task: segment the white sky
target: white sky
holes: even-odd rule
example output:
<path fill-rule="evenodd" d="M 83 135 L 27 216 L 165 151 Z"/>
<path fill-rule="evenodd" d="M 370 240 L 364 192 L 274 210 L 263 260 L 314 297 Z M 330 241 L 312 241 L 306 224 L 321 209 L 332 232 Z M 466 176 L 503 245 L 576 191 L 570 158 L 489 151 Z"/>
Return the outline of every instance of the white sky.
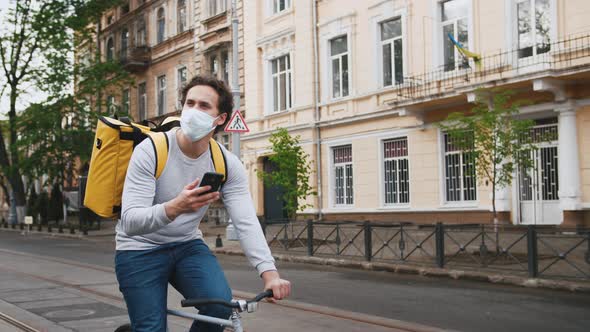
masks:
<path fill-rule="evenodd" d="M 25 109 L 29 104 L 33 102 L 37 102 L 41 101 L 45 99 L 46 95 L 38 91 L 33 90 L 29 87 L 25 86 L 21 86 L 21 90 L 23 88 L 27 90 L 27 93 L 24 95 L 20 95 L 17 101 L 17 111 Z M 5 93 L 1 96 L 0 103 L 0 118 L 6 118 L 9 110 L 10 105 L 9 92 L 8 88 L 3 92 Z M 14 6 L 14 0 L 0 0 L 0 20 L 2 23 L 3 28 L 4 26 L 5 17 L 8 8 Z M 6 77 L 3 68 L 0 71 L 0 90 L 6 81 Z"/>

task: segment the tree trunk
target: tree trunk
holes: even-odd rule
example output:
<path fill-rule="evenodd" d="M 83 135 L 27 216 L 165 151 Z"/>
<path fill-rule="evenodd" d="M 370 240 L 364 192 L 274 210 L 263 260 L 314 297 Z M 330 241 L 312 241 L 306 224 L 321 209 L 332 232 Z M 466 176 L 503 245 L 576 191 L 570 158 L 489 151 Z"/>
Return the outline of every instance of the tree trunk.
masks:
<path fill-rule="evenodd" d="M 12 167 L 10 169 L 9 181 L 10 181 L 15 199 L 16 206 L 24 206 L 26 200 L 25 198 L 24 187 L 19 167 L 19 161 L 16 143 L 17 139 L 16 126 L 16 108 L 17 90 L 17 86 L 11 86 L 10 108 L 9 115 L 10 139 L 10 163 Z"/>
<path fill-rule="evenodd" d="M 494 228 L 496 243 L 496 254 L 499 254 L 500 250 L 499 237 L 498 223 L 499 223 L 497 215 L 496 206 L 496 196 L 495 189 L 496 187 L 495 180 L 494 178 L 494 183 L 492 185 L 492 198 L 493 218 Z M 494 172 L 494 176 L 495 178 L 495 170 Z"/>

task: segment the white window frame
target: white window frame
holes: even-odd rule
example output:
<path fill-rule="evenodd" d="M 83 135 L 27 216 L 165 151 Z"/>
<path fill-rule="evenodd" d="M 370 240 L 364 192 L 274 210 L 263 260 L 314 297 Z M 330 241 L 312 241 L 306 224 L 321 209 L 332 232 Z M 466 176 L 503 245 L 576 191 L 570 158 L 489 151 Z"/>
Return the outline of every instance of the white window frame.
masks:
<path fill-rule="evenodd" d="M 412 201 L 411 198 L 411 172 L 410 153 L 409 138 L 407 134 L 406 135 L 390 136 L 385 138 L 381 138 L 378 140 L 380 149 L 379 168 L 380 174 L 380 188 L 381 200 L 382 207 L 389 208 L 409 208 Z M 407 159 L 408 169 L 407 173 L 408 179 L 408 202 L 399 203 L 399 191 L 398 194 L 398 203 L 386 203 L 385 178 L 385 162 L 390 160 L 394 160 L 398 161 L 403 159 Z M 404 138 L 406 142 L 407 155 L 398 157 L 388 158 L 385 157 L 385 143 L 389 141 L 395 140 L 399 140 Z"/>
<path fill-rule="evenodd" d="M 183 107 L 182 103 L 181 105 L 182 90 L 183 86 L 181 84 L 181 80 L 180 82 L 181 77 L 180 73 L 182 69 L 186 70 L 186 82 L 184 83 L 188 83 L 188 69 L 186 65 L 181 65 L 176 68 L 176 87 L 175 91 L 177 92 L 177 110 L 181 110 Z"/>
<path fill-rule="evenodd" d="M 524 73 L 541 69 L 546 65 L 542 63 L 535 65 L 530 65 L 531 61 L 533 63 L 537 62 L 539 57 L 549 56 L 553 52 L 557 50 L 552 49 L 548 52 L 534 57 L 528 57 L 520 59 L 519 60 L 517 51 L 519 46 L 518 25 L 518 15 L 517 4 L 525 0 L 505 0 L 505 17 L 507 17 L 505 37 L 505 49 L 512 51 L 514 55 L 511 60 L 513 66 L 517 66 L 521 60 L 530 64 L 519 69 L 519 71 L 523 71 Z M 550 35 L 551 43 L 558 41 L 558 28 L 557 5 L 557 0 L 549 0 L 550 10 Z"/>
<path fill-rule="evenodd" d="M 129 88 L 125 89 L 124 89 L 122 93 L 121 102 L 122 111 L 125 111 L 125 106 L 126 108 L 126 113 L 129 114 L 131 113 L 130 105 L 130 101 L 131 93 Z M 126 96 L 127 98 L 124 97 Z"/>
<path fill-rule="evenodd" d="M 216 134 L 215 135 L 215 140 L 221 144 L 229 151 L 231 150 L 230 145 L 231 141 L 230 136 L 232 136 L 228 133 L 221 131 Z"/>
<path fill-rule="evenodd" d="M 219 70 L 219 65 L 220 61 L 219 60 L 219 54 L 215 53 L 212 53 L 207 56 L 208 63 L 209 69 L 209 74 L 213 77 L 218 78 Z"/>
<path fill-rule="evenodd" d="M 176 30 L 177 28 L 177 33 L 179 34 L 188 30 L 189 13 L 188 8 L 190 0 L 184 0 L 184 11 L 185 17 L 184 22 L 181 21 L 180 16 L 180 11 L 181 7 L 179 5 L 179 1 L 181 0 L 176 0 L 176 16 L 177 25 Z M 181 24 L 184 29 L 181 30 Z"/>
<path fill-rule="evenodd" d="M 155 87 L 156 85 L 155 93 L 156 91 L 156 116 L 160 116 L 166 114 L 166 96 L 167 84 L 166 75 L 164 74 L 162 75 L 156 76 L 155 80 L 156 82 Z M 160 85 L 159 83 L 161 78 L 164 78 L 164 82 L 162 106 L 162 110 L 160 110 Z"/>
<path fill-rule="evenodd" d="M 268 0 L 268 11 L 270 14 L 269 16 L 277 15 L 288 11 L 292 8 L 293 2 L 292 4 L 292 0 L 284 0 L 285 4 L 285 8 L 281 9 L 279 8 L 280 2 L 282 0 Z"/>
<path fill-rule="evenodd" d="M 334 208 L 353 208 L 355 203 L 354 195 L 355 197 L 354 182 L 355 184 L 354 177 L 355 170 L 354 163 L 354 155 L 353 146 L 352 142 L 339 142 L 338 144 L 334 144 L 329 146 L 329 158 L 330 162 L 329 181 L 329 194 L 330 206 Z M 338 204 L 336 200 L 337 199 L 335 189 L 336 191 L 336 167 L 344 167 L 344 172 L 349 164 L 352 166 L 352 203 L 346 203 L 347 196 L 346 195 L 346 174 L 344 173 L 345 182 L 344 193 L 344 204 Z M 340 163 L 336 164 L 334 161 L 334 151 L 338 148 L 345 147 L 350 145 L 351 151 L 351 162 Z"/>
<path fill-rule="evenodd" d="M 120 32 L 120 44 L 119 57 L 122 59 L 127 59 L 131 47 L 130 42 L 130 34 L 129 30 L 127 26 L 125 26 Z M 124 32 L 126 32 L 126 38 L 124 38 Z M 123 45 L 124 40 L 125 41 L 125 45 Z"/>
<path fill-rule="evenodd" d="M 167 40 L 166 39 L 167 35 L 166 30 L 167 26 L 166 21 L 166 11 L 164 7 L 157 7 L 155 11 L 155 39 L 155 43 L 156 45 L 162 43 Z M 159 40 L 159 20 L 158 13 L 161 9 L 163 13 L 164 28 L 162 34 L 162 40 Z"/>
<path fill-rule="evenodd" d="M 432 6 L 432 16 L 435 21 L 433 25 L 432 23 L 433 29 L 433 51 L 432 64 L 434 69 L 442 69 L 444 65 L 444 41 L 442 37 L 442 29 L 443 25 L 442 16 L 442 3 L 443 3 L 449 0 L 431 0 Z M 467 26 L 468 34 L 468 45 L 464 45 L 469 51 L 474 51 L 475 47 L 474 41 L 475 39 L 473 25 L 473 0 L 467 0 L 467 14 L 468 28 Z M 455 69 L 447 72 L 451 73 L 455 73 L 453 72 L 464 70 L 455 65 Z M 461 56 L 457 57 L 457 51 L 455 47 L 455 59 L 456 65 Z"/>
<path fill-rule="evenodd" d="M 329 83 L 331 99 L 339 99 L 348 97 L 351 95 L 350 84 L 351 61 L 350 52 L 350 39 L 348 34 L 344 34 L 342 35 L 336 36 L 330 39 L 328 43 L 329 58 L 329 62 L 327 64 L 330 78 Z M 336 39 L 340 38 L 345 36 L 346 40 L 346 52 L 335 55 L 331 55 L 331 50 L 332 42 Z M 333 63 L 334 59 L 339 61 L 340 83 L 340 88 L 339 95 L 335 97 L 333 87 L 334 83 L 333 70 Z M 348 93 L 345 97 L 343 94 L 343 88 L 344 76 L 342 70 L 342 58 L 346 56 L 348 66 L 346 75 L 348 87 L 347 86 Z"/>
<path fill-rule="evenodd" d="M 407 66 L 405 52 L 406 54 L 405 27 L 405 20 L 404 16 L 400 15 L 399 16 L 395 16 L 379 21 L 377 26 L 378 34 L 377 36 L 379 45 L 378 52 L 379 64 L 381 73 L 379 82 L 381 87 L 385 88 L 392 87 L 403 84 L 406 74 Z M 382 24 L 399 18 L 400 22 L 402 31 L 400 36 L 398 37 L 391 38 L 385 41 L 381 40 L 381 28 Z M 392 81 L 391 85 L 385 85 L 384 79 L 383 56 L 383 47 L 388 44 L 389 44 L 391 48 L 391 55 Z M 396 74 L 397 72 L 395 66 L 395 54 L 394 45 L 396 40 L 401 40 L 402 46 L 402 71 L 401 69 L 402 80 L 400 83 L 396 82 Z"/>
<path fill-rule="evenodd" d="M 355 95 L 354 72 L 355 74 L 355 43 L 354 36 L 356 18 L 356 13 L 352 12 L 347 14 L 327 21 L 323 23 L 319 24 L 319 53 L 321 66 L 320 67 L 321 101 L 324 103 L 347 99 Z M 347 40 L 348 68 L 348 96 L 335 98 L 333 94 L 332 78 L 332 66 L 331 41 L 341 36 L 346 36 Z"/>
<path fill-rule="evenodd" d="M 268 66 L 269 95 L 268 114 L 276 114 L 290 111 L 293 108 L 295 92 L 293 86 L 294 79 L 293 60 L 293 53 L 284 53 L 268 60 L 267 66 Z M 280 100 L 276 101 L 279 109 L 275 110 L 274 105 L 275 104 L 274 85 L 273 85 L 275 77 L 279 78 L 282 73 L 286 74 L 288 78 L 286 81 L 286 97 L 290 89 L 290 105 L 288 102 L 289 100 L 286 101 L 286 110 L 280 110 Z M 273 61 L 277 61 L 284 57 L 288 57 L 289 61 L 289 68 L 282 72 L 279 69 L 277 64 L 277 73 L 272 73 L 272 67 Z M 279 88 L 280 90 L 280 84 L 278 84 Z M 278 95 L 280 96 L 280 92 Z"/>
<path fill-rule="evenodd" d="M 135 43 L 135 47 L 143 47 L 147 46 L 148 43 L 147 38 L 147 23 L 145 17 L 140 17 L 135 23 L 135 31 L 134 35 Z M 140 31 L 142 31 L 141 35 Z"/>
<path fill-rule="evenodd" d="M 114 114 L 114 111 L 117 111 L 118 106 L 116 102 L 116 99 L 114 95 L 107 95 L 107 100 L 106 102 L 107 106 L 107 110 L 111 115 Z"/>
<path fill-rule="evenodd" d="M 458 207 L 477 207 L 479 197 L 478 193 L 479 187 L 476 170 L 474 170 L 474 176 L 475 196 L 473 200 L 465 200 L 464 192 L 463 169 L 463 156 L 461 152 L 446 152 L 445 143 L 445 132 L 439 129 L 439 134 L 440 164 L 439 170 L 441 189 L 440 188 L 441 202 L 441 206 Z M 461 200 L 447 200 L 447 174 L 446 155 L 459 154 L 460 158 L 460 165 L 459 169 L 460 173 L 460 192 Z"/>
<path fill-rule="evenodd" d="M 216 16 L 221 14 L 227 11 L 228 9 L 227 0 L 207 0 L 206 3 L 206 13 L 205 18 L 208 18 Z M 215 2 L 217 10 L 214 12 L 212 11 L 211 2 Z"/>
<path fill-rule="evenodd" d="M 105 55 L 105 59 L 108 61 L 115 61 L 116 59 L 116 49 L 115 40 L 114 36 L 109 36 L 105 44 L 105 48 L 106 50 Z M 109 41 L 112 42 L 112 51 L 111 48 L 109 46 Z M 111 52 L 111 56 L 109 60 L 109 52 Z"/>
<path fill-rule="evenodd" d="M 147 97 L 147 83 L 148 82 L 144 81 L 138 84 L 137 93 L 138 91 L 138 117 L 140 121 L 145 120 L 149 118 L 148 112 Z M 142 115 L 141 108 L 142 98 L 144 99 L 144 113 L 142 118 Z M 140 94 L 140 88 L 143 83 L 145 90 L 143 94 Z"/>
<path fill-rule="evenodd" d="M 228 50 L 223 50 L 221 53 L 220 60 L 221 65 L 222 63 L 221 77 L 220 79 L 224 81 L 229 88 L 231 83 L 230 81 L 231 73 L 230 69 L 232 64 L 232 63 L 230 59 L 230 51 Z M 225 58 L 224 60 L 224 56 L 225 54 Z"/>

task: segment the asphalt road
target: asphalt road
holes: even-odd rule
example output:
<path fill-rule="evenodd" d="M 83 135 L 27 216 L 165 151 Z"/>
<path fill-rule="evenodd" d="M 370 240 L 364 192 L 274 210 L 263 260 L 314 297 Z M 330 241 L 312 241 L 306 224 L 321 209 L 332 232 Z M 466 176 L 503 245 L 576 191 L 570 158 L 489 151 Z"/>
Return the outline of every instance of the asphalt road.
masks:
<path fill-rule="evenodd" d="M 533 289 L 476 282 L 451 280 L 444 278 L 430 278 L 411 275 L 402 275 L 384 272 L 366 271 L 312 265 L 277 262 L 283 277 L 290 280 L 293 285 L 293 300 L 439 327 L 462 331 L 590 331 L 590 295 L 556 291 Z M 99 239 L 81 240 L 32 235 L 26 237 L 14 232 L 0 231 L 0 249 L 4 249 L 77 261 L 82 263 L 113 267 L 114 242 L 110 237 Z M 254 293 L 262 287 L 261 281 L 243 257 L 219 255 L 219 259 L 233 288 L 237 290 Z"/>

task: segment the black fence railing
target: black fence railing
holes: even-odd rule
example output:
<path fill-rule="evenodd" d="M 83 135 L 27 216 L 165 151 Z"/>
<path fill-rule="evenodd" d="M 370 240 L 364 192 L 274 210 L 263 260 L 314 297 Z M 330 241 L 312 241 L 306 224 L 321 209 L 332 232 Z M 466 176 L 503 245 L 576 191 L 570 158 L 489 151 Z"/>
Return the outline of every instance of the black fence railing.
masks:
<path fill-rule="evenodd" d="M 590 33 L 575 35 L 571 35 L 563 39 L 542 46 L 536 45 L 537 50 L 534 54 L 523 49 L 515 49 L 482 55 L 478 64 L 471 60 L 455 64 L 446 64 L 427 72 L 405 76 L 394 85 L 397 92 L 397 98 L 394 102 L 412 101 L 416 99 L 433 97 L 454 90 L 494 81 L 507 79 L 521 75 L 527 76 L 538 72 L 550 70 L 555 72 L 590 66 Z"/>
<path fill-rule="evenodd" d="M 282 251 L 311 256 L 326 257 L 345 257 L 359 260 L 398 263 L 404 263 L 454 269 L 458 268 L 477 269 L 538 277 L 590 280 L 590 229 L 567 229 L 559 227 L 476 224 L 472 225 L 453 225 L 438 223 L 434 225 L 420 225 L 408 223 L 391 224 L 366 222 L 286 222 L 264 224 L 265 232 L 269 246 L 275 251 Z"/>

